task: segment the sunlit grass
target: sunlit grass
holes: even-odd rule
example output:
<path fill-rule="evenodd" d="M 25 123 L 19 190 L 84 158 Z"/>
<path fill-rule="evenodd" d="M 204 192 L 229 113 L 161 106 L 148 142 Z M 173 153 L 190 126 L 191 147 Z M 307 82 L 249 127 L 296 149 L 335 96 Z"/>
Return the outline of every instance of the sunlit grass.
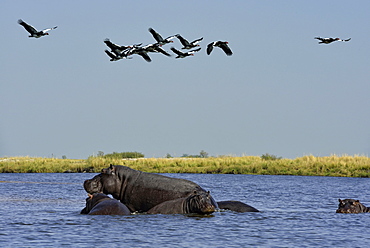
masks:
<path fill-rule="evenodd" d="M 85 160 L 46 158 L 18 157 L 8 158 L 0 158 L 0 172 L 47 173 L 53 173 L 69 171 L 72 172 L 99 172 L 111 164 L 128 166 L 135 169 L 147 172 L 160 173 L 204 173 L 227 174 L 251 174 L 274 175 L 297 175 L 320 176 L 361 177 L 370 177 L 370 158 L 365 156 L 341 156 L 335 155 L 324 157 L 316 157 L 311 155 L 293 159 L 285 159 L 267 160 L 257 156 L 230 157 L 228 156 L 204 158 L 153 158 L 131 159 L 120 159 L 97 157 L 90 157 Z"/>

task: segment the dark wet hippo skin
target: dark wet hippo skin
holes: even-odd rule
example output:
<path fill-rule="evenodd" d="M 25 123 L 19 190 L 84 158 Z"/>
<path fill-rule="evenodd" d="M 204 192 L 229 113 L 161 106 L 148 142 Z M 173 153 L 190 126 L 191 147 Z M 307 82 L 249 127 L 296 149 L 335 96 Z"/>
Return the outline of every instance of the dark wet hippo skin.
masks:
<path fill-rule="evenodd" d="M 345 200 L 338 199 L 339 203 L 338 208 L 336 211 L 336 213 L 363 213 L 370 212 L 370 208 L 363 205 L 359 200 L 349 199 L 343 199 Z"/>
<path fill-rule="evenodd" d="M 150 214 L 189 214 L 193 213 L 200 214 L 211 214 L 216 210 L 214 205 L 212 203 L 211 198 L 209 192 L 200 192 L 194 191 L 192 194 L 186 197 L 176 199 L 163 202 L 150 209 L 147 213 Z"/>
<path fill-rule="evenodd" d="M 221 201 L 217 202 L 220 209 L 231 210 L 231 211 L 240 212 L 260 212 L 257 209 L 249 205 L 239 201 Z"/>
<path fill-rule="evenodd" d="M 93 194 L 89 194 L 89 196 L 86 200 L 86 206 L 85 208 L 81 210 L 81 214 L 96 215 L 130 215 L 131 213 L 129 209 L 123 204 L 117 200 L 113 199 L 106 195 L 101 193 L 95 193 Z"/>
<path fill-rule="evenodd" d="M 103 169 L 101 174 L 96 175 L 95 177 L 84 182 L 84 188 L 89 193 L 94 193 L 101 192 L 105 194 L 111 194 L 114 198 L 119 200 L 129 208 L 133 212 L 146 212 L 150 209 L 159 204 L 166 201 L 187 197 L 195 191 L 199 193 L 203 192 L 207 192 L 197 184 L 188 180 L 173 178 L 152 173 L 148 173 L 135 170 L 125 166 L 115 165 L 111 165 L 109 168 Z M 218 208 L 216 201 L 210 196 L 211 201 L 215 208 Z"/>

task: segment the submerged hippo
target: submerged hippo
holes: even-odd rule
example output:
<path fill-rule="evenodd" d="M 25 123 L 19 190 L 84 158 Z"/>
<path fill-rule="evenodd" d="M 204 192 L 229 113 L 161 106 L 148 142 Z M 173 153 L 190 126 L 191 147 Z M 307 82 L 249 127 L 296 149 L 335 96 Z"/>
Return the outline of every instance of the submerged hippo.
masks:
<path fill-rule="evenodd" d="M 224 209 L 233 211 L 238 212 L 260 212 L 257 209 L 249 205 L 239 201 L 219 201 L 217 203 L 220 209 Z"/>
<path fill-rule="evenodd" d="M 338 199 L 339 203 L 338 208 L 336 211 L 336 213 L 361 213 L 370 212 L 370 208 L 363 205 L 359 200 L 349 199 L 343 199 L 345 200 Z"/>
<path fill-rule="evenodd" d="M 101 174 L 96 175 L 95 177 L 84 182 L 84 188 L 89 194 L 98 193 L 111 194 L 114 198 L 119 200 L 129 208 L 133 212 L 146 212 L 155 206 L 163 202 L 186 197 L 193 193 L 194 191 L 207 193 L 206 191 L 197 184 L 188 180 L 173 178 L 161 175 L 135 170 L 125 166 L 115 165 L 110 165 L 110 167 L 103 169 Z M 216 202 L 210 195 L 210 199 L 214 207 L 219 208 Z"/>
<path fill-rule="evenodd" d="M 201 214 L 208 214 L 212 213 L 216 210 L 214 205 L 212 204 L 209 192 L 200 192 L 194 191 L 190 196 L 185 197 L 172 200 L 166 201 L 157 205 L 150 209 L 147 213 L 150 214 L 188 214 L 192 213 Z"/>
<path fill-rule="evenodd" d="M 131 213 L 129 209 L 123 204 L 117 200 L 113 199 L 106 195 L 101 193 L 95 193 L 93 194 L 89 194 L 88 198 L 86 200 L 86 206 L 85 208 L 81 210 L 81 214 L 98 215 L 130 215 Z"/>

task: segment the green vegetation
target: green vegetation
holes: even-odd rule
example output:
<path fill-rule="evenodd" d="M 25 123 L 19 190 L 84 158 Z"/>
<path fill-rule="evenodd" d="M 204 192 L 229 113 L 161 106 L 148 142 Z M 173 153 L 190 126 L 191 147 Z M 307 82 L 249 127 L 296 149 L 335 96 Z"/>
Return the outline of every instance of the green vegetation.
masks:
<path fill-rule="evenodd" d="M 256 156 L 233 157 L 229 156 L 201 158 L 134 158 L 136 159 L 129 158 L 123 159 L 119 157 L 103 156 L 90 157 L 85 160 L 46 158 L 16 157 L 12 158 L 0 158 L 0 172 L 4 173 L 9 172 L 39 173 L 78 172 L 100 172 L 102 168 L 107 168 L 109 164 L 124 165 L 139 170 L 156 173 L 209 173 L 232 174 L 251 174 L 274 175 L 291 175 L 324 176 L 355 177 L 370 177 L 370 158 L 365 156 L 334 156 L 322 157 L 306 156 L 294 159 L 277 158 L 276 156 L 266 154 L 260 157 Z"/>
<path fill-rule="evenodd" d="M 124 152 L 118 153 L 119 152 L 114 152 L 111 154 L 106 154 L 105 156 L 103 152 L 99 152 L 98 155 L 98 157 L 109 158 L 123 159 L 128 158 L 144 158 L 144 154 L 137 152 Z"/>

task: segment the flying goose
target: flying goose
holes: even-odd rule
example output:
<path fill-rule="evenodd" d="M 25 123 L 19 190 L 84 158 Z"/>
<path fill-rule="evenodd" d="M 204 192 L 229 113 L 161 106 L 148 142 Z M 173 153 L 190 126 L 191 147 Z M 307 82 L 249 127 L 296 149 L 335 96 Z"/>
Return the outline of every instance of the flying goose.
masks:
<path fill-rule="evenodd" d="M 233 54 L 231 50 L 228 45 L 228 42 L 226 41 L 214 41 L 216 42 L 209 43 L 207 46 L 207 54 L 210 55 L 213 49 L 213 47 L 218 47 L 222 49 L 226 54 L 226 55 L 231 56 Z"/>
<path fill-rule="evenodd" d="M 316 37 L 313 39 L 317 39 L 320 40 L 319 44 L 323 43 L 325 44 L 329 44 L 335 41 L 341 41 L 346 42 L 352 39 L 350 38 L 343 40 L 339 38 L 326 38 Z"/>
<path fill-rule="evenodd" d="M 49 35 L 48 31 L 52 30 L 57 28 L 57 26 L 50 28 L 45 29 L 40 31 L 38 31 L 32 26 L 28 24 L 21 19 L 19 19 L 18 22 L 18 24 L 22 25 L 31 35 L 28 37 L 32 37 L 39 38 L 46 35 Z"/>
<path fill-rule="evenodd" d="M 198 46 L 200 45 L 196 44 L 203 40 L 203 37 L 195 40 L 191 42 L 190 42 L 184 38 L 180 35 L 179 34 L 175 36 L 179 39 L 183 46 L 182 49 L 191 49 Z"/>

